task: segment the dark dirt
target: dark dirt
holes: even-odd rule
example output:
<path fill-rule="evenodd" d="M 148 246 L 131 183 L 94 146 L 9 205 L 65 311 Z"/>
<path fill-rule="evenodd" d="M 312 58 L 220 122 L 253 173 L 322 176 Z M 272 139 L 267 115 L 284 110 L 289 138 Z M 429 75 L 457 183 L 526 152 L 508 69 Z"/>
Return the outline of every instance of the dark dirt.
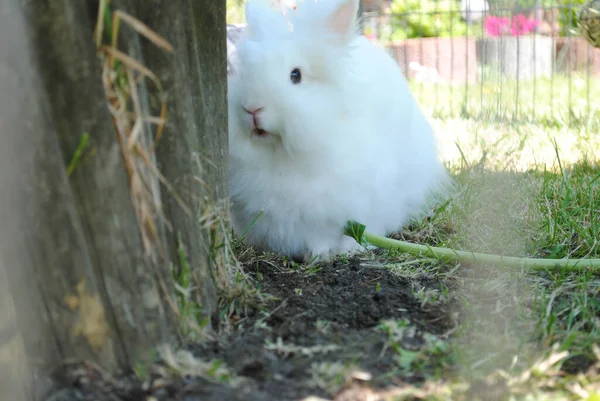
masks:
<path fill-rule="evenodd" d="M 377 389 L 401 382 L 420 383 L 425 375 L 434 374 L 435 364 L 429 356 L 419 359 L 419 367 L 401 370 L 397 353 L 388 341 L 388 333 L 377 326 L 386 319 L 406 320 L 415 331 L 400 337 L 396 342 L 403 349 L 417 352 L 424 347 L 423 333 L 443 335 L 456 326 L 452 313 L 458 309 L 454 302 L 423 306 L 414 294 L 420 288 L 440 290 L 441 280 L 429 277 L 411 278 L 400 277 L 385 269 L 362 266 L 360 258 L 356 256 L 345 261 L 337 260 L 318 269 L 276 267 L 274 263 L 256 262 L 246 266 L 246 270 L 258 283 L 262 292 L 276 297 L 260 309 L 239 318 L 230 334 L 222 336 L 217 340 L 189 347 L 194 356 L 205 361 L 218 360 L 243 382 L 234 388 L 231 380 L 211 380 L 167 374 L 166 370 L 157 368 L 150 378 L 143 381 L 134 375 L 123 375 L 118 379 L 105 377 L 91 366 L 83 364 L 61 369 L 59 379 L 67 388 L 49 398 L 53 401 L 69 400 L 199 400 L 300 400 L 310 395 L 339 400 L 364 400 L 367 389 L 362 387 L 360 378 L 351 379 L 349 367 L 372 375 L 369 386 Z M 312 364 L 321 362 L 340 363 L 347 368 L 327 369 L 319 373 Z M 323 379 L 320 387 L 314 378 Z M 276 346 L 279 340 L 284 346 Z"/>

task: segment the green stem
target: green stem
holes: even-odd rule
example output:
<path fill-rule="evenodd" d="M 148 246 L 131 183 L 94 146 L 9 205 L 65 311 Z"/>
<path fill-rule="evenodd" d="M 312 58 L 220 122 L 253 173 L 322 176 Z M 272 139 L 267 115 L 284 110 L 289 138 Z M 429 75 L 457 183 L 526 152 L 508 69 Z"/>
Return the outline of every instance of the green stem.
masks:
<path fill-rule="evenodd" d="M 554 259 L 528 258 L 504 256 L 451 249 L 411 243 L 392 239 L 367 232 L 364 225 L 354 222 L 349 222 L 344 233 L 353 238 L 362 245 L 369 244 L 385 249 L 392 249 L 402 251 L 420 257 L 429 257 L 448 262 L 464 262 L 479 263 L 489 265 L 526 268 L 538 271 L 542 271 L 550 269 L 557 269 L 572 272 L 578 272 L 592 270 L 600 271 L 600 259 Z"/>
<path fill-rule="evenodd" d="M 88 133 L 84 133 L 76 151 L 69 164 L 67 168 L 67 176 L 71 176 L 73 172 L 80 160 L 87 144 L 89 139 L 89 137 Z"/>

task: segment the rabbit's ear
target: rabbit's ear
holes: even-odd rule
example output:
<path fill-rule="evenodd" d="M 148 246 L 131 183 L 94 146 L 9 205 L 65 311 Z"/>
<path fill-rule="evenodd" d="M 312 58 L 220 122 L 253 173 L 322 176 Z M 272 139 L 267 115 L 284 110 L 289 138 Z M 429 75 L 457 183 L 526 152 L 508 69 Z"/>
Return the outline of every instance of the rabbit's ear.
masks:
<path fill-rule="evenodd" d="M 268 15 L 268 11 L 266 5 L 263 1 L 257 0 L 246 1 L 245 9 L 245 13 L 246 21 L 248 25 L 254 32 L 259 33 L 263 28 L 265 24 L 266 15 Z"/>
<path fill-rule="evenodd" d="M 271 0 L 247 0 L 245 7 L 245 13 L 247 25 L 253 33 L 259 37 L 267 36 L 268 31 L 274 30 L 274 27 L 280 25 L 281 16 L 278 18 L 278 10 L 276 11 Z"/>
<path fill-rule="evenodd" d="M 338 37 L 343 45 L 348 43 L 356 32 L 357 28 L 356 21 L 359 3 L 359 0 L 339 0 L 337 5 L 330 13 L 326 20 L 325 25 L 328 30 L 337 37 Z"/>

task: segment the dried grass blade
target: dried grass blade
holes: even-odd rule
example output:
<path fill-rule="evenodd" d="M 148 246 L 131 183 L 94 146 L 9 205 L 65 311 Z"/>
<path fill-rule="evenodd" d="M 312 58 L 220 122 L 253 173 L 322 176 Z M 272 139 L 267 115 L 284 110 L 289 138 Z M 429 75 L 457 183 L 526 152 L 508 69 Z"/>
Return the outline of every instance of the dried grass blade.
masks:
<path fill-rule="evenodd" d="M 166 121 L 166 119 L 161 117 L 149 116 L 148 117 L 144 117 L 143 120 L 145 122 L 157 125 L 164 124 Z"/>
<path fill-rule="evenodd" d="M 133 149 L 143 131 L 143 125 L 142 121 L 138 118 L 137 118 L 134 123 L 129 136 L 127 140 L 127 147 L 129 150 Z"/>
<path fill-rule="evenodd" d="M 162 99 L 161 104 L 160 118 L 163 122 L 158 124 L 157 129 L 156 135 L 152 149 L 155 150 L 157 146 L 158 142 L 162 136 L 166 119 L 167 109 L 166 102 Z"/>
<path fill-rule="evenodd" d="M 94 35 L 95 36 L 96 48 L 100 48 L 102 43 L 102 36 L 104 32 L 104 16 L 107 6 L 109 0 L 100 0 L 98 7 L 98 13 L 95 30 Z"/>
<path fill-rule="evenodd" d="M 146 165 L 156 174 L 159 179 L 179 204 L 182 208 L 187 214 L 191 215 L 191 211 L 172 186 L 168 181 L 161 173 L 152 162 L 145 153 L 138 151 L 139 154 L 145 162 Z"/>
<path fill-rule="evenodd" d="M 112 32 L 111 43 L 111 47 L 115 49 L 117 48 L 117 42 L 119 26 L 120 23 L 119 18 L 116 12 L 113 12 L 112 19 Z"/>
<path fill-rule="evenodd" d="M 121 10 L 114 11 L 115 13 L 119 17 L 125 22 L 129 24 L 132 28 L 152 42 L 157 46 L 169 52 L 173 51 L 172 45 L 165 39 L 152 30 L 146 25 L 134 17 L 127 13 Z"/>
<path fill-rule="evenodd" d="M 159 89 L 159 90 L 163 91 L 161 85 L 156 75 L 141 63 L 130 56 L 114 48 L 107 46 L 103 46 L 102 50 L 106 52 L 111 56 L 119 60 L 125 65 L 130 68 L 135 70 L 151 79 Z"/>

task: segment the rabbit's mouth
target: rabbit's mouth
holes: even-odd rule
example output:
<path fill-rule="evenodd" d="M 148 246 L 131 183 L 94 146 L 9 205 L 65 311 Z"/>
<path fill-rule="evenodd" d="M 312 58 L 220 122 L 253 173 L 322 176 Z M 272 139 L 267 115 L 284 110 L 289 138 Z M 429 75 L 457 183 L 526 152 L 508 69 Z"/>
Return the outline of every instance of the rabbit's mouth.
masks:
<path fill-rule="evenodd" d="M 275 132 L 268 131 L 262 128 L 255 127 L 251 132 L 250 139 L 257 144 L 264 145 L 272 145 L 274 146 L 281 143 L 281 138 L 279 134 Z"/>
<path fill-rule="evenodd" d="M 253 134 L 259 137 L 264 137 L 268 135 L 268 132 L 261 128 L 254 128 L 252 132 Z"/>

